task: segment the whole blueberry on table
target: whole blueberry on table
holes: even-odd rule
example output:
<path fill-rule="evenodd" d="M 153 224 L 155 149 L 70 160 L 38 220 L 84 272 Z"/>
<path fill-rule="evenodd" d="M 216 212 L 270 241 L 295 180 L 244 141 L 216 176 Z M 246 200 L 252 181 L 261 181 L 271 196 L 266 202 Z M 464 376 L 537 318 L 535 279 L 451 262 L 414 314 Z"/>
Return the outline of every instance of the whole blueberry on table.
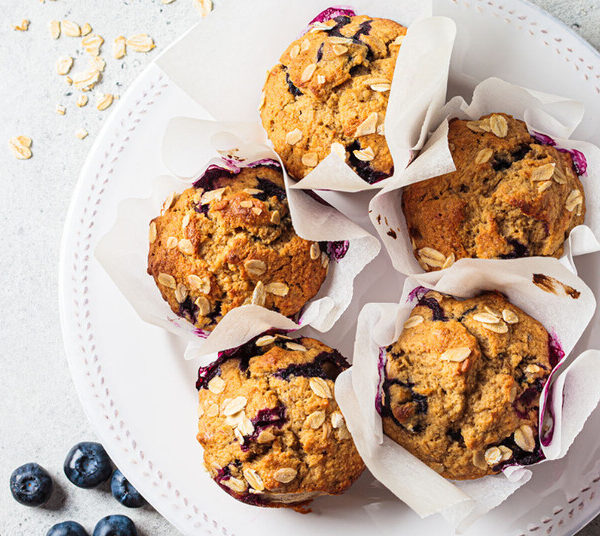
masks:
<path fill-rule="evenodd" d="M 141 507 L 145 504 L 145 500 L 137 490 L 124 476 L 118 468 L 113 474 L 111 481 L 111 491 L 114 498 L 126 507 L 133 508 Z"/>
<path fill-rule="evenodd" d="M 52 526 L 47 533 L 46 536 L 89 536 L 83 526 L 76 522 L 72 521 L 65 521 Z"/>
<path fill-rule="evenodd" d="M 137 531 L 132 520 L 126 516 L 120 515 L 111 515 L 103 518 L 98 522 L 93 532 L 93 536 L 137 536 Z"/>
<path fill-rule="evenodd" d="M 15 500 L 24 505 L 29 506 L 39 506 L 43 504 L 50 498 L 53 488 L 53 484 L 52 479 L 47 471 L 42 467 L 36 463 L 27 463 L 14 470 L 10 478 L 10 490 Z"/>
<path fill-rule="evenodd" d="M 75 445 L 69 452 L 64 463 L 64 470 L 65 474 L 70 481 L 77 486 L 83 488 L 92 488 L 107 480 L 110 476 L 112 472 L 112 467 L 111 460 L 101 444 L 93 442 L 82 442 Z"/>

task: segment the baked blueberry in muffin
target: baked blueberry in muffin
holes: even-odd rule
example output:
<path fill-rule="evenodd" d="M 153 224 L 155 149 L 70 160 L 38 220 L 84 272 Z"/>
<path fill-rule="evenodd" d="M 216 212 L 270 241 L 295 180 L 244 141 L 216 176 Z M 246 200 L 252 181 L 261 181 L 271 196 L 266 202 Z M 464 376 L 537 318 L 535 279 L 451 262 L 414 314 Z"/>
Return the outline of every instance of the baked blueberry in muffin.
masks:
<path fill-rule="evenodd" d="M 265 334 L 239 348 L 221 353 L 217 361 L 199 370 L 198 384 L 200 414 L 198 440 L 204 448 L 204 463 L 212 478 L 228 493 L 239 500 L 252 505 L 274 507 L 303 505 L 318 496 L 343 493 L 359 476 L 364 467 L 335 399 L 334 382 L 338 374 L 349 365 L 338 352 L 311 338 L 291 338 L 282 334 Z"/>
<path fill-rule="evenodd" d="M 497 473 L 505 466 L 511 464 L 529 465 L 543 459 L 538 436 L 539 398 L 550 373 L 560 358 L 552 338 L 540 323 L 513 305 L 499 292 L 488 292 L 473 298 L 460 300 L 430 290 L 422 295 L 407 321 L 398 340 L 382 351 L 382 381 L 379 405 L 385 434 L 445 477 L 452 479 L 473 479 Z"/>
<path fill-rule="evenodd" d="M 454 172 L 407 186 L 403 191 L 402 206 L 415 256 L 424 270 L 431 271 L 447 267 L 460 258 L 513 258 L 533 256 L 562 256 L 564 242 L 573 228 L 583 223 L 585 215 L 585 199 L 584 192 L 570 153 L 542 142 L 529 133 L 524 122 L 505 114 L 486 115 L 477 121 L 451 120 L 449 130 L 449 144 L 456 168 Z"/>
<path fill-rule="evenodd" d="M 307 241 L 296 235 L 291 222 L 282 174 L 278 163 L 269 161 L 241 169 L 238 173 L 214 165 L 190 188 L 178 195 L 171 195 L 164 203 L 162 214 L 150 222 L 148 270 L 171 309 L 205 331 L 211 331 L 225 314 L 233 308 L 247 304 L 255 304 L 277 311 L 286 316 L 293 316 L 317 293 L 327 274 L 331 245 Z"/>
<path fill-rule="evenodd" d="M 304 36 L 290 44 L 277 65 L 268 73 L 261 110 L 262 123 L 275 149 L 281 157 L 289 173 L 300 180 L 333 151 L 338 154 L 368 183 L 374 183 L 393 174 L 393 163 L 384 135 L 384 123 L 389 94 L 397 56 L 407 28 L 391 20 L 339 14 L 334 18 L 325 22 L 315 21 Z"/>

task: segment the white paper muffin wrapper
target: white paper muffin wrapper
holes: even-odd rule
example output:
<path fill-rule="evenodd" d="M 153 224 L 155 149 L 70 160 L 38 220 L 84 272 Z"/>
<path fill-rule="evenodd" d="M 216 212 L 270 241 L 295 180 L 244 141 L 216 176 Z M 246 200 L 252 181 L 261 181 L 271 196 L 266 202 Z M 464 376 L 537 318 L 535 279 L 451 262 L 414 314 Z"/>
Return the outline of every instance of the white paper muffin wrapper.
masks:
<path fill-rule="evenodd" d="M 180 118 L 169 123 L 163 145 L 163 162 L 178 178 L 163 176 L 156 179 L 151 199 L 128 199 L 120 204 L 116 224 L 102 239 L 95 250 L 97 258 L 143 320 L 164 328 L 190 341 L 186 354 L 188 358 L 205 356 L 205 361 L 211 361 L 213 352 L 238 346 L 269 328 L 292 330 L 308 325 L 320 331 L 328 331 L 352 301 L 354 277 L 378 254 L 381 246 L 378 240 L 332 207 L 315 200 L 306 193 L 289 189 L 289 177 L 283 172 L 293 226 L 299 236 L 310 241 L 349 241 L 347 253 L 338 260 L 331 258 L 327 277 L 319 292 L 303 309 L 298 317 L 297 323 L 279 313 L 254 305 L 238 307 L 225 315 L 211 333 L 201 332 L 185 319 L 177 316 L 163 299 L 151 276 L 147 275 L 148 227 L 151 220 L 159 214 L 164 200 L 173 191 L 180 192 L 194 183 L 209 165 L 227 166 L 232 169 L 266 159 L 279 161 L 277 155 L 267 146 L 240 139 L 234 132 L 251 138 L 253 131 L 252 125 L 224 124 L 208 121 Z M 233 153 L 237 160 L 213 159 L 207 163 L 207 156 L 217 154 L 216 150 Z"/>
<path fill-rule="evenodd" d="M 499 504 L 531 478 L 533 467 L 510 466 L 501 474 L 470 481 L 452 481 L 445 479 L 396 443 L 383 434 L 381 418 L 375 407 L 380 383 L 380 349 L 396 341 L 417 301 L 409 296 L 421 283 L 410 277 L 406 280 L 400 304 L 366 304 L 359 316 L 352 367 L 337 377 L 335 395 L 360 454 L 373 475 L 423 518 L 439 512 L 456 528 L 463 528 Z M 550 409 L 554 420 L 554 432 L 548 445 L 541 447 L 548 461 L 564 456 L 600 398 L 600 351 L 590 349 L 574 359 L 568 357 L 595 312 L 595 298 L 585 283 L 555 259 L 516 259 L 508 271 L 501 260 L 467 260 L 459 267 L 444 272 L 438 282 L 428 288 L 459 297 L 471 297 L 485 290 L 497 290 L 506 295 L 509 301 L 542 323 L 554 340 L 558 341 L 565 355 L 554 370 L 554 376 L 561 374 L 553 384 Z M 575 289 L 581 294 L 576 299 L 563 292 L 560 282 L 555 284 L 555 293 L 541 288 L 533 283 L 533 275 L 541 273 Z M 543 391 L 540 401 L 545 402 L 547 393 Z M 539 413 L 551 414 L 543 409 Z"/>
<path fill-rule="evenodd" d="M 300 2 L 287 2 L 283 10 L 281 0 L 261 0 L 261 2 L 225 2 L 220 4 L 211 15 L 193 28 L 156 61 L 175 83 L 203 106 L 216 120 L 261 123 L 258 111 L 265 73 L 279 62 L 279 57 L 291 42 L 303 34 L 309 22 L 318 14 L 331 6 L 331 0 L 304 0 Z M 415 151 L 422 147 L 434 119 L 445 101 L 449 63 L 457 27 L 452 20 L 444 17 L 432 17 L 432 0 L 417 1 L 411 0 L 354 0 L 347 8 L 359 14 L 391 19 L 409 28 L 399 52 L 385 120 L 385 135 L 395 166 L 395 176 L 408 165 Z M 388 178 L 371 185 L 358 176 L 353 169 L 334 154 L 330 154 L 311 172 L 294 186 L 295 188 L 336 190 L 351 192 L 381 188 L 393 179 Z"/>
<path fill-rule="evenodd" d="M 424 282 L 434 282 L 441 276 L 442 270 L 425 274 L 414 257 L 405 219 L 401 206 L 402 188 L 408 185 L 454 171 L 455 167 L 448 146 L 448 119 L 455 118 L 475 120 L 488 113 L 503 112 L 525 121 L 530 132 L 546 135 L 554 140 L 558 148 L 581 151 L 587 162 L 587 170 L 580 177 L 584 189 L 586 205 L 585 225 L 581 225 L 572 230 L 565 246 L 562 262 L 576 272 L 572 257 L 600 250 L 600 152 L 600 148 L 588 142 L 570 140 L 569 137 L 581 121 L 583 114 L 583 105 L 575 101 L 526 89 L 495 78 L 490 78 L 480 83 L 475 89 L 470 106 L 460 97 L 455 97 L 441 110 L 434 124 L 439 125 L 428 140 L 420 154 L 410 166 L 395 176 L 370 202 L 370 217 L 382 240 L 396 269 L 402 273 L 413 276 Z"/>

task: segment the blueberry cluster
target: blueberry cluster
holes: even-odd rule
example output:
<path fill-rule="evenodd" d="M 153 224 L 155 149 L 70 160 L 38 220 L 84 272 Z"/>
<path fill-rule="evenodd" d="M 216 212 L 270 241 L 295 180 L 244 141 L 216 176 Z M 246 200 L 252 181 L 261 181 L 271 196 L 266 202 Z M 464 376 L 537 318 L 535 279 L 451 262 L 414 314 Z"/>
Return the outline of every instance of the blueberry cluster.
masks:
<path fill-rule="evenodd" d="M 101 444 L 93 442 L 82 442 L 75 445 L 68 453 L 63 466 L 64 472 L 69 481 L 78 487 L 87 489 L 94 488 L 111 479 L 110 487 L 113 497 L 123 505 L 130 508 L 139 508 L 147 502 L 118 469 L 113 470 L 113 465 L 110 458 Z M 15 500 L 21 504 L 34 507 L 43 505 L 49 501 L 53 491 L 53 482 L 49 473 L 37 463 L 26 463 L 13 471 L 10 478 L 10 490 Z M 97 522 L 92 536 L 137 536 L 137 531 L 132 519 L 123 515 L 109 515 Z M 89 536 L 82 525 L 74 521 L 64 521 L 51 527 L 45 536 Z"/>

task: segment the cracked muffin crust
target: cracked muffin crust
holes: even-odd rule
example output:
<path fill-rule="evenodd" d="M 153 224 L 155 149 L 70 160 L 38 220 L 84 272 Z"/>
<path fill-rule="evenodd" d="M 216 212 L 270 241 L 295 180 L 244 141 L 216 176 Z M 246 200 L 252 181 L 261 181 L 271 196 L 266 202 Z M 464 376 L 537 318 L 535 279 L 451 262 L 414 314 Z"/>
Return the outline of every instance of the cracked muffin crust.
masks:
<path fill-rule="evenodd" d="M 393 162 L 384 135 L 384 121 L 396 60 L 406 28 L 391 20 L 359 16 L 340 15 L 329 21 L 314 23 L 308 33 L 290 45 L 280 58 L 280 63 L 268 72 L 261 109 L 262 123 L 275 149 L 282 159 L 289 173 L 300 180 L 333 151 L 341 157 L 368 183 L 374 183 L 393 174 Z"/>
<path fill-rule="evenodd" d="M 240 501 L 259 506 L 300 506 L 320 495 L 343 493 L 362 473 L 364 465 L 356 449 L 334 397 L 334 379 L 349 365 L 338 352 L 311 338 L 294 339 L 280 334 L 265 334 L 236 349 L 221 353 L 219 359 L 209 366 L 200 369 L 198 381 L 200 414 L 198 440 L 204 448 L 204 463 L 212 478 L 228 493 Z"/>
<path fill-rule="evenodd" d="M 327 274 L 329 259 L 319 243 L 307 241 L 296 235 L 291 222 L 282 175 L 278 164 L 243 168 L 238 174 L 213 166 L 191 187 L 179 195 L 168 197 L 161 214 L 150 223 L 148 270 L 172 310 L 204 331 L 211 331 L 226 313 L 236 307 L 250 303 L 263 306 L 287 316 L 295 315 L 317 293 Z"/>
<path fill-rule="evenodd" d="M 432 271 L 447 267 L 460 258 L 515 258 L 533 256 L 562 256 L 563 244 L 572 229 L 584 222 L 585 210 L 584 191 L 569 153 L 541 143 L 529 134 L 525 123 L 505 114 L 492 114 L 475 121 L 453 119 L 450 123 L 448 140 L 457 171 L 410 185 L 403 190 L 402 205 L 415 256 L 424 270 Z"/>
<path fill-rule="evenodd" d="M 423 293 L 405 324 L 399 339 L 385 349 L 383 378 L 380 405 L 384 430 L 387 435 L 447 479 L 473 479 L 497 473 L 506 465 L 514 464 L 529 465 L 543 458 L 538 439 L 539 397 L 550 373 L 560 358 L 554 342 L 541 324 L 513 305 L 499 292 L 489 292 L 470 299 L 459 300 L 433 291 Z"/>

